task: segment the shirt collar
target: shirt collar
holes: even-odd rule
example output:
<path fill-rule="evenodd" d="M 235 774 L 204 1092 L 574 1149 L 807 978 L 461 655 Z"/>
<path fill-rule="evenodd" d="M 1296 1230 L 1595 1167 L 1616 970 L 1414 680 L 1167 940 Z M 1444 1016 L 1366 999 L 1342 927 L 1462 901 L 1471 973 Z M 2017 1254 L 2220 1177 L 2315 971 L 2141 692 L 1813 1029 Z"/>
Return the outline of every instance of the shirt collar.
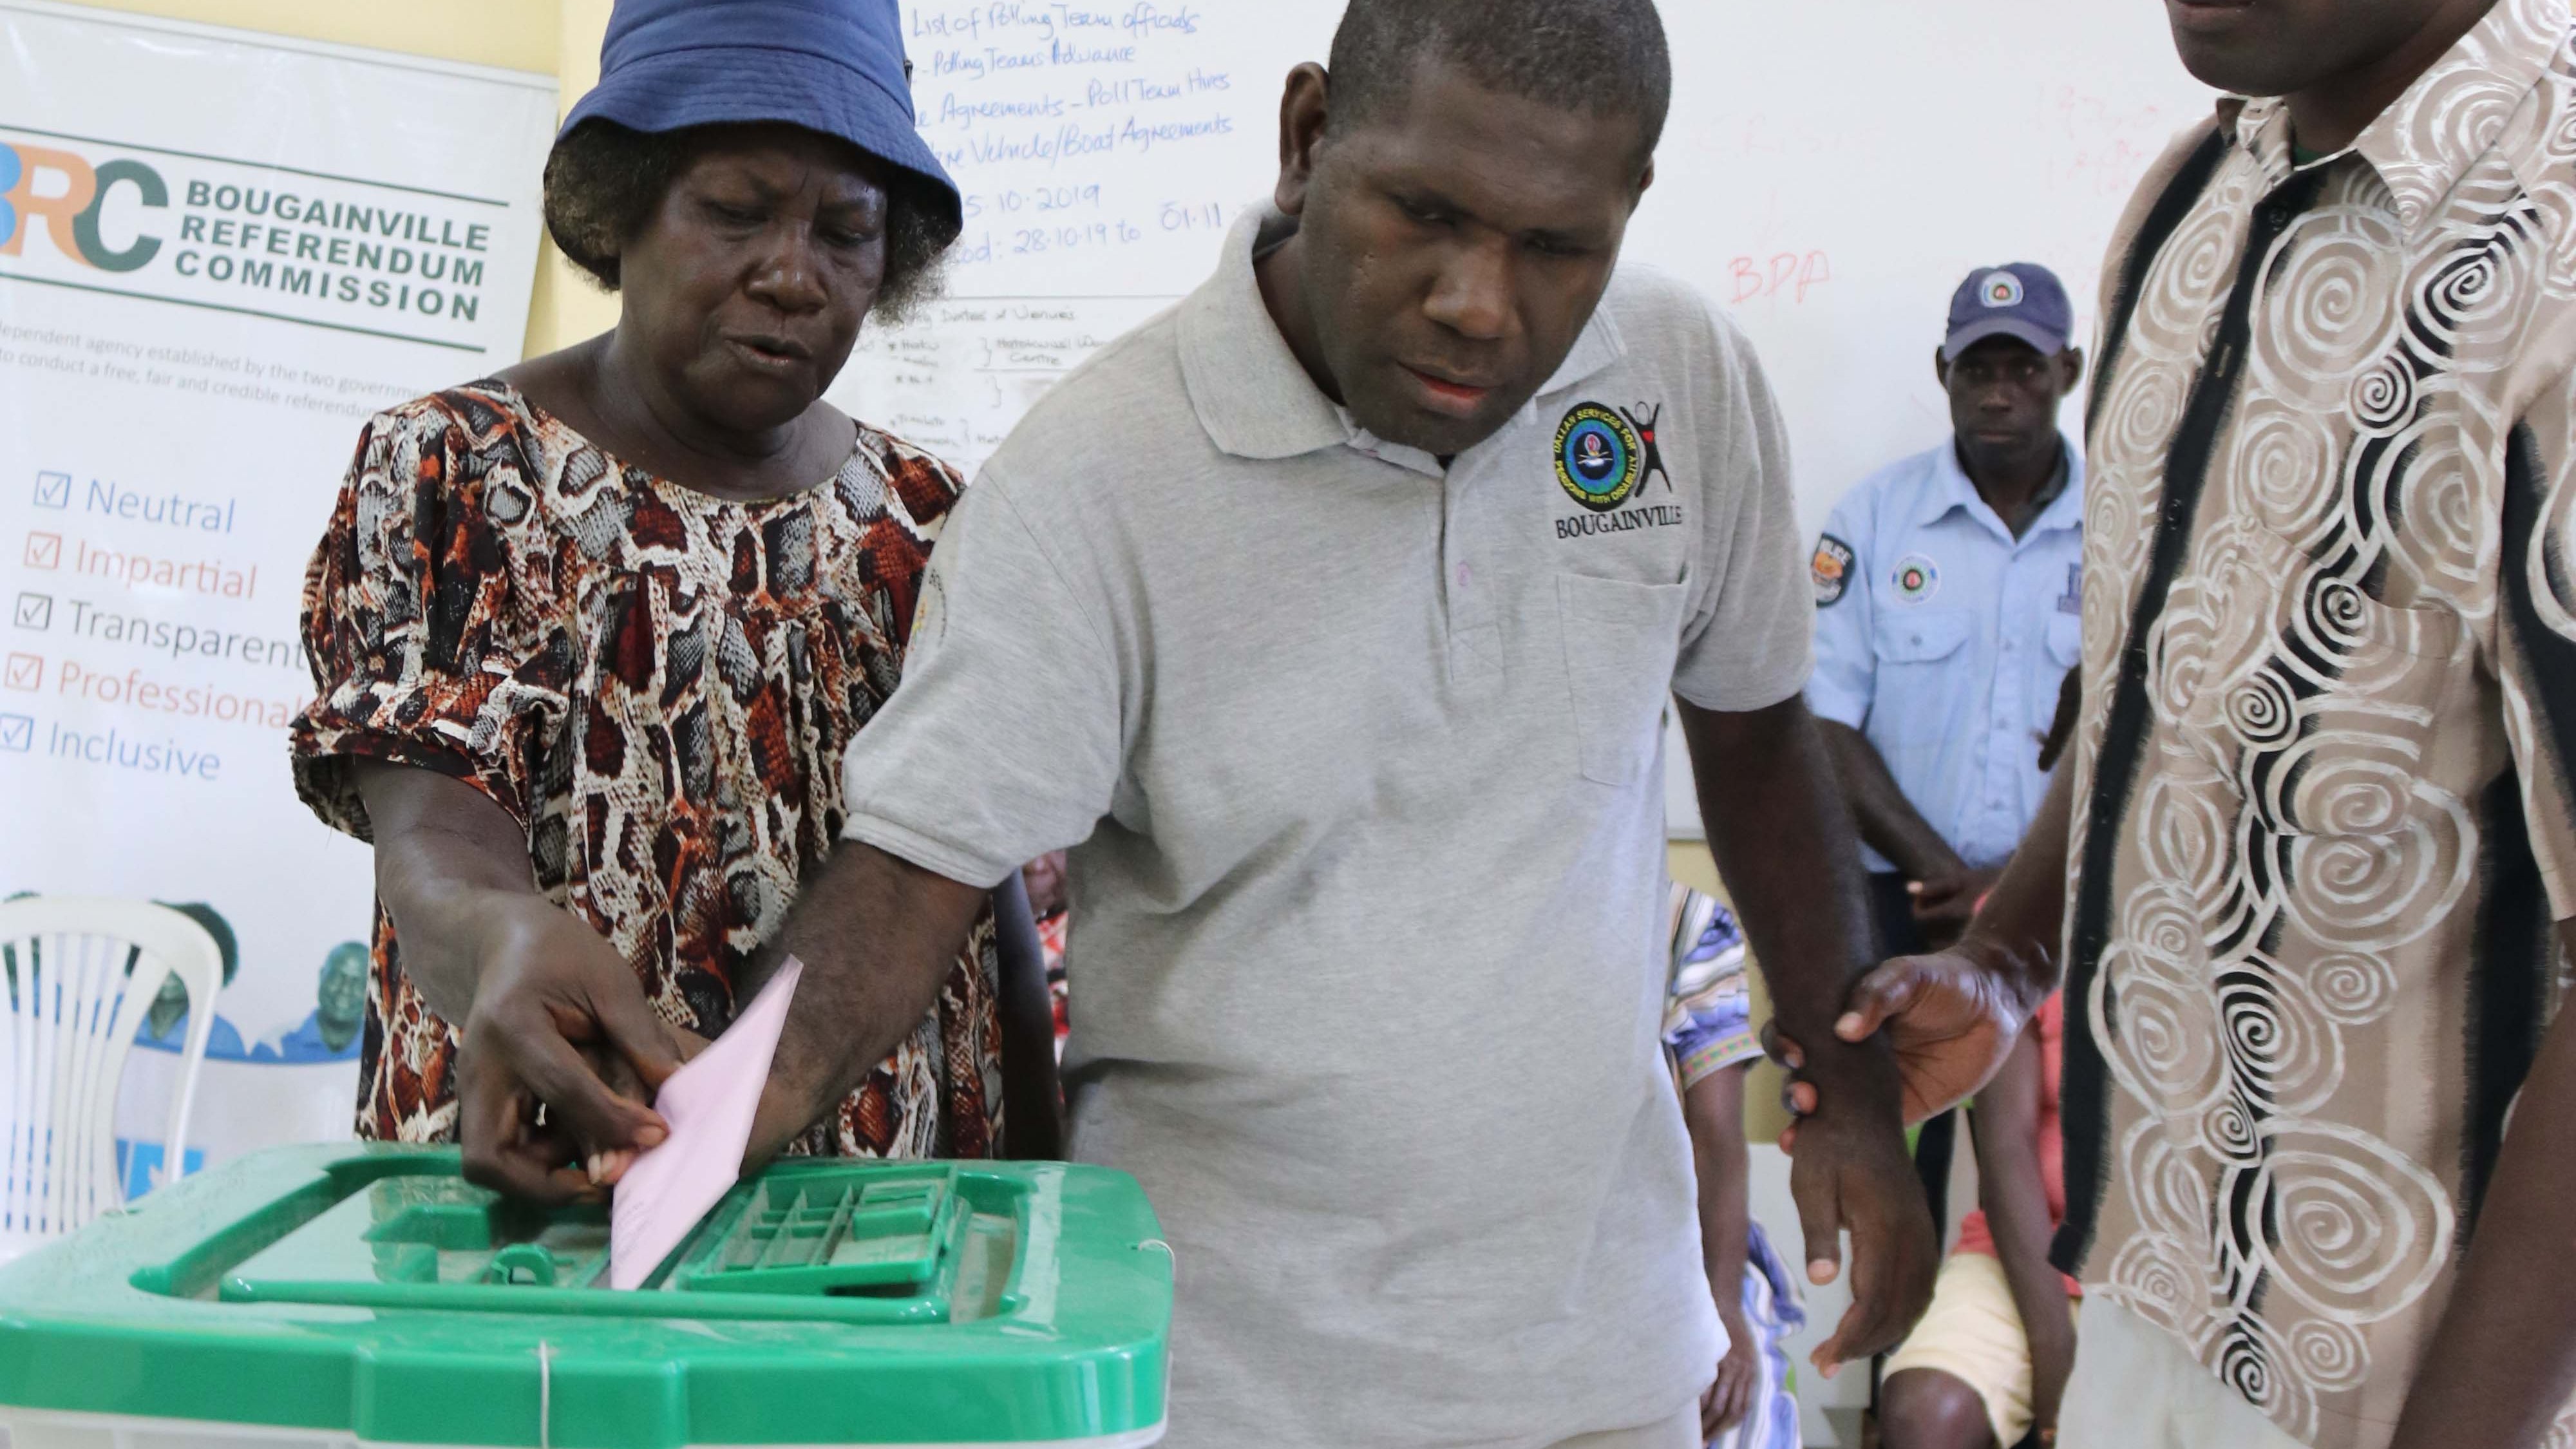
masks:
<path fill-rule="evenodd" d="M 2063 479 L 2059 492 L 2033 522 L 2025 537 L 2051 531 L 2079 529 L 2083 518 L 2084 460 L 2072 442 L 2061 434 Z"/>
<path fill-rule="evenodd" d="M 1262 227 L 1277 214 L 1257 206 L 1238 221 L 1226 239 L 1218 270 L 1181 304 L 1177 319 L 1178 351 L 1185 384 L 1200 423 L 1221 451 L 1247 459 L 1278 460 L 1343 444 L 1402 467 L 1439 476 L 1439 462 L 1420 450 L 1376 439 L 1316 387 L 1266 309 L 1254 271 L 1254 253 Z M 1568 388 L 1608 368 L 1625 355 L 1624 342 L 1606 310 L 1597 307 L 1564 361 L 1513 422 L 1522 425 L 1536 417 L 1537 399 Z"/>
<path fill-rule="evenodd" d="M 1186 387 L 1199 422 L 1222 452 L 1249 459 L 1277 461 L 1348 442 L 1353 434 L 1340 409 L 1315 386 L 1267 311 L 1254 272 L 1254 248 L 1269 209 L 1255 206 L 1229 232 L 1217 271 L 1182 303 L 1177 319 L 1178 354 Z"/>
<path fill-rule="evenodd" d="M 1534 416 L 1539 399 L 1569 389 L 1615 364 L 1625 355 L 1624 340 L 1606 309 L 1596 304 L 1593 313 L 1564 360 L 1523 410 L 1524 418 Z"/>
<path fill-rule="evenodd" d="M 1954 440 L 1935 450 L 1933 485 L 1925 490 L 1912 521 L 1913 527 L 1929 527 L 1955 510 L 1974 511 L 1984 500 L 1959 462 Z M 2071 442 L 2060 433 L 2062 478 L 2056 496 L 2043 508 L 2023 537 L 2080 525 L 2082 513 L 2083 460 Z"/>
<path fill-rule="evenodd" d="M 2435 215 L 2438 206 L 2532 100 L 2537 83 L 2567 42 L 2571 20 L 2563 0 L 2498 0 L 2485 18 L 2421 75 L 2343 151 L 2308 164 L 2325 166 L 2345 155 L 2359 155 L 2390 189 L 2403 228 L 2411 235 Z M 2236 137 L 2263 170 L 2267 190 L 2295 172 L 2288 110 L 2282 99 L 2230 99 L 2221 112 L 2232 110 Z"/>

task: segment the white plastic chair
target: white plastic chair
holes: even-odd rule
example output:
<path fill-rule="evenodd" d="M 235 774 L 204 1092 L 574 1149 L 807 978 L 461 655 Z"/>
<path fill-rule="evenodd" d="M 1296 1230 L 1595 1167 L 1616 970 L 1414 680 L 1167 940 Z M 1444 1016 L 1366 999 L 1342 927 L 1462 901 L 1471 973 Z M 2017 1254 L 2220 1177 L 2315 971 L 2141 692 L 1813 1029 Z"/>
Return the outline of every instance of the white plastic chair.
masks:
<path fill-rule="evenodd" d="M 165 980 L 175 976 L 188 991 L 188 1028 L 163 1142 L 165 1182 L 182 1176 L 195 1087 L 215 1017 L 214 999 L 221 983 L 221 952 L 210 934 L 190 917 L 161 905 L 120 899 L 40 896 L 0 902 L 0 989 L 6 989 L 6 1030 L 0 1037 L 0 1125 L 6 1129 L 6 1178 L 0 1185 L 0 1261 L 72 1232 L 125 1201 L 115 1158 L 115 1118 L 119 1085 L 138 1029 Z"/>

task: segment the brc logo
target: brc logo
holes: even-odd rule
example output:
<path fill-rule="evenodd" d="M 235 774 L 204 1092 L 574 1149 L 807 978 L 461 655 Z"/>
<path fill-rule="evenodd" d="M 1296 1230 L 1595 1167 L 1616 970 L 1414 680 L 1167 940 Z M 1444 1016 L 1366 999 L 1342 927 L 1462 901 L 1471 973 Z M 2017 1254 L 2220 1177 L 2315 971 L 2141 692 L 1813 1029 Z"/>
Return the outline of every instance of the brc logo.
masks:
<path fill-rule="evenodd" d="M 165 209 L 169 201 L 168 187 L 157 171 L 131 159 L 114 159 L 93 167 L 86 159 L 68 152 L 35 146 L 0 144 L 0 257 L 22 256 L 28 233 L 43 222 L 58 253 L 105 272 L 132 272 L 148 264 L 162 247 L 161 238 L 140 235 L 122 250 L 108 248 L 100 232 L 100 214 L 113 189 L 122 183 L 132 185 L 142 206 Z M 38 177 L 61 177 L 64 189 L 38 194 Z"/>

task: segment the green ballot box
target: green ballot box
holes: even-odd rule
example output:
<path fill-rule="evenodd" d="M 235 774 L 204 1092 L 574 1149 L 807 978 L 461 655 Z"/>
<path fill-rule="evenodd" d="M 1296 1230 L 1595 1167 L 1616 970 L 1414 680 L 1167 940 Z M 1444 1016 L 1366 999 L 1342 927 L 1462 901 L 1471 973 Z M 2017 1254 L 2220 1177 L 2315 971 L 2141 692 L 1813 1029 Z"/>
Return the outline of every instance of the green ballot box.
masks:
<path fill-rule="evenodd" d="M 547 1210 L 510 1202 L 464 1182 L 453 1150 L 345 1145 L 263 1152 L 156 1194 L 0 1271 L 0 1420 L 14 1449 L 251 1449 L 378 1444 L 538 1446 L 542 1449 L 661 1449 L 721 1445 L 975 1445 L 1144 1446 L 1162 1434 L 1173 1263 L 1141 1189 L 1119 1172 L 1066 1164 L 786 1160 L 734 1188 L 640 1291 L 607 1288 L 608 1221 L 602 1208 Z"/>

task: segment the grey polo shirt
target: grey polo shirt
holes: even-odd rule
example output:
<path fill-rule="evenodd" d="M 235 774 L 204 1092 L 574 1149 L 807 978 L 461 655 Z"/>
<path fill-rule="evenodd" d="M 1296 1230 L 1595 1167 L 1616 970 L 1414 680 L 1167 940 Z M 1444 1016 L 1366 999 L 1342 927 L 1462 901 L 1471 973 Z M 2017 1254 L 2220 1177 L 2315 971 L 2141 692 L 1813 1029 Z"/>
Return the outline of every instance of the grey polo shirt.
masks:
<path fill-rule="evenodd" d="M 1143 1180 L 1179 1263 L 1171 1446 L 1532 1446 L 1668 1416 L 1708 1381 L 1722 1345 L 1700 1266 L 1688 1145 L 1656 1036 L 1665 988 L 1661 715 L 1668 692 L 1723 711 L 1774 705 L 1806 684 L 1813 617 L 1779 421 L 1749 345 L 1693 291 L 1635 266 L 1622 269 L 1562 369 L 1515 421 L 1450 464 L 1367 436 L 1311 384 L 1262 306 L 1251 269 L 1258 216 L 1236 228 L 1214 278 L 1062 382 L 1018 426 L 951 517 L 933 559 L 901 689 L 849 749 L 847 833 L 956 880 L 992 884 L 1038 853 L 1071 846 L 1074 1152 Z"/>

